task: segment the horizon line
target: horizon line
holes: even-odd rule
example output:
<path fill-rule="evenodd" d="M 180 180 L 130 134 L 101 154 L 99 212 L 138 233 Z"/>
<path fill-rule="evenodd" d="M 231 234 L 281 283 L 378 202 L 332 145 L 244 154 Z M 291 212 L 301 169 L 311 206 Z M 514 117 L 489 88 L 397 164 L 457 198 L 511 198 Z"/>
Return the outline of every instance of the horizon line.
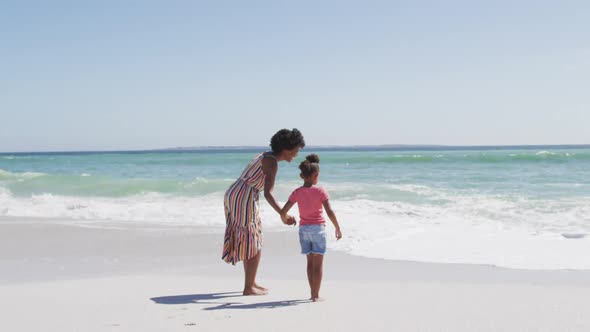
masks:
<path fill-rule="evenodd" d="M 501 149 L 514 148 L 590 148 L 590 144 L 516 144 L 512 145 L 508 144 L 498 145 L 447 145 L 425 144 L 368 144 L 364 145 L 314 145 L 306 146 L 305 149 L 320 149 L 325 150 L 334 149 L 338 150 L 370 148 L 374 149 L 393 150 L 430 149 L 429 148 L 467 149 L 488 148 L 497 148 Z M 269 148 L 268 146 L 256 145 L 223 145 L 219 146 L 205 146 L 183 147 L 174 147 L 146 149 L 103 150 L 64 150 L 42 151 L 19 151 L 7 152 L 1 151 L 0 155 L 15 154 L 58 154 L 62 153 L 66 154 L 83 153 L 139 153 L 162 152 L 174 152 L 207 151 L 221 151 L 265 149 Z"/>

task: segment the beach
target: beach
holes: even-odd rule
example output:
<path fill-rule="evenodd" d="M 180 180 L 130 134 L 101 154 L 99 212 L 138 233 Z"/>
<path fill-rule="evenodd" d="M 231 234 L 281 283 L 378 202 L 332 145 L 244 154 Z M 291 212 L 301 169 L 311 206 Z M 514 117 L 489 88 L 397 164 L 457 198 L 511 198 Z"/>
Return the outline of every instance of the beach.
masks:
<path fill-rule="evenodd" d="M 8 217 L 3 216 L 0 221 L 0 331 L 226 331 L 232 329 L 267 331 L 299 331 L 303 330 L 350 331 L 368 330 L 379 331 L 590 331 L 590 309 L 586 306 L 590 292 L 590 270 L 529 270 L 509 269 L 486 265 L 443 264 L 388 260 L 353 256 L 343 252 L 331 251 L 326 256 L 321 294 L 325 302 L 310 303 L 305 270 L 305 257 L 299 254 L 295 228 L 265 232 L 265 245 L 258 277 L 260 283 L 271 289 L 267 296 L 241 296 L 242 265 L 230 266 L 220 259 L 222 236 L 220 228 L 198 226 L 170 227 L 149 223 L 101 222 L 99 227 L 89 221 Z"/>
<path fill-rule="evenodd" d="M 355 332 L 391 331 L 400 332 L 590 332 L 590 142 L 588 134 L 590 69 L 590 2 L 425 2 L 286 1 L 265 3 L 205 1 L 32 1 L 9 1 L 0 7 L 0 31 L 4 31 L 0 72 L 2 127 L 0 131 L 0 332 L 206 331 Z M 298 227 L 283 225 L 295 218 L 298 225 L 326 223 L 326 258 L 302 255 Z M 325 249 L 322 227 L 312 227 L 313 252 Z M 316 281 L 311 293 L 307 269 L 313 282 L 324 268 L 319 302 Z M 258 263 L 261 229 L 265 235 L 259 267 Z M 263 290 L 271 290 L 262 296 L 242 296 Z"/>

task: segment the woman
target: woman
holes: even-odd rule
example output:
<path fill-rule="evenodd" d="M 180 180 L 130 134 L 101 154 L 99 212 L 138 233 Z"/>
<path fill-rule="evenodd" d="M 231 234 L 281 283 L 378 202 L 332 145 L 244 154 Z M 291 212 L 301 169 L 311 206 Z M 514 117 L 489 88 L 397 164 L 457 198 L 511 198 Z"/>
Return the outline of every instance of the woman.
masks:
<path fill-rule="evenodd" d="M 305 145 L 304 137 L 299 130 L 281 129 L 271 137 L 271 150 L 257 155 L 248 165 L 237 180 L 227 190 L 224 197 L 224 204 L 226 219 L 226 227 L 222 259 L 227 262 L 235 265 L 236 262 L 243 261 L 245 277 L 243 295 L 265 295 L 268 290 L 256 283 L 256 274 L 260 260 L 263 241 L 261 223 L 259 212 L 259 192 L 264 190 L 264 197 L 274 210 L 280 215 L 281 209 L 272 194 L 279 161 L 291 162 Z M 295 217 L 289 216 L 283 223 L 290 224 L 295 224 Z"/>

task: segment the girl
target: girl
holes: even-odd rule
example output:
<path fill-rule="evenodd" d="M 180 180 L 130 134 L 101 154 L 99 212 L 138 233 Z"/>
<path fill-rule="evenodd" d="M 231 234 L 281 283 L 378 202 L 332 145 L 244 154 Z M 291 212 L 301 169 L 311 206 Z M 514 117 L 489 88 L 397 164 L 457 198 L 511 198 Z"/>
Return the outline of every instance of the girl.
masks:
<path fill-rule="evenodd" d="M 281 210 L 281 218 L 285 224 L 290 224 L 287 213 L 294 204 L 297 203 L 300 215 L 300 227 L 299 234 L 301 249 L 301 253 L 307 255 L 307 274 L 311 292 L 311 300 L 315 302 L 323 300 L 319 297 L 319 292 L 322 279 L 323 267 L 323 256 L 326 251 L 326 244 L 325 221 L 322 214 L 322 205 L 335 228 L 335 235 L 338 240 L 342 238 L 342 234 L 335 214 L 331 208 L 329 201 L 329 195 L 325 190 L 317 185 L 320 171 L 319 168 L 319 157 L 315 154 L 310 154 L 306 158 L 299 166 L 301 172 L 300 177 L 304 180 L 304 184 L 293 192 L 290 196 L 288 201 Z"/>

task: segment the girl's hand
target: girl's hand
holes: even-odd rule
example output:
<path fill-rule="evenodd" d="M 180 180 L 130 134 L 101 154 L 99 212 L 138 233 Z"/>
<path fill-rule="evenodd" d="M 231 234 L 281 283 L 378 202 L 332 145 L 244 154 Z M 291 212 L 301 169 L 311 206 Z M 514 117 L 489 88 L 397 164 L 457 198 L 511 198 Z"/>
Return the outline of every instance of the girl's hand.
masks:
<path fill-rule="evenodd" d="M 342 238 L 342 234 L 339 228 L 337 230 L 336 228 L 335 235 L 337 240 L 340 240 Z"/>

